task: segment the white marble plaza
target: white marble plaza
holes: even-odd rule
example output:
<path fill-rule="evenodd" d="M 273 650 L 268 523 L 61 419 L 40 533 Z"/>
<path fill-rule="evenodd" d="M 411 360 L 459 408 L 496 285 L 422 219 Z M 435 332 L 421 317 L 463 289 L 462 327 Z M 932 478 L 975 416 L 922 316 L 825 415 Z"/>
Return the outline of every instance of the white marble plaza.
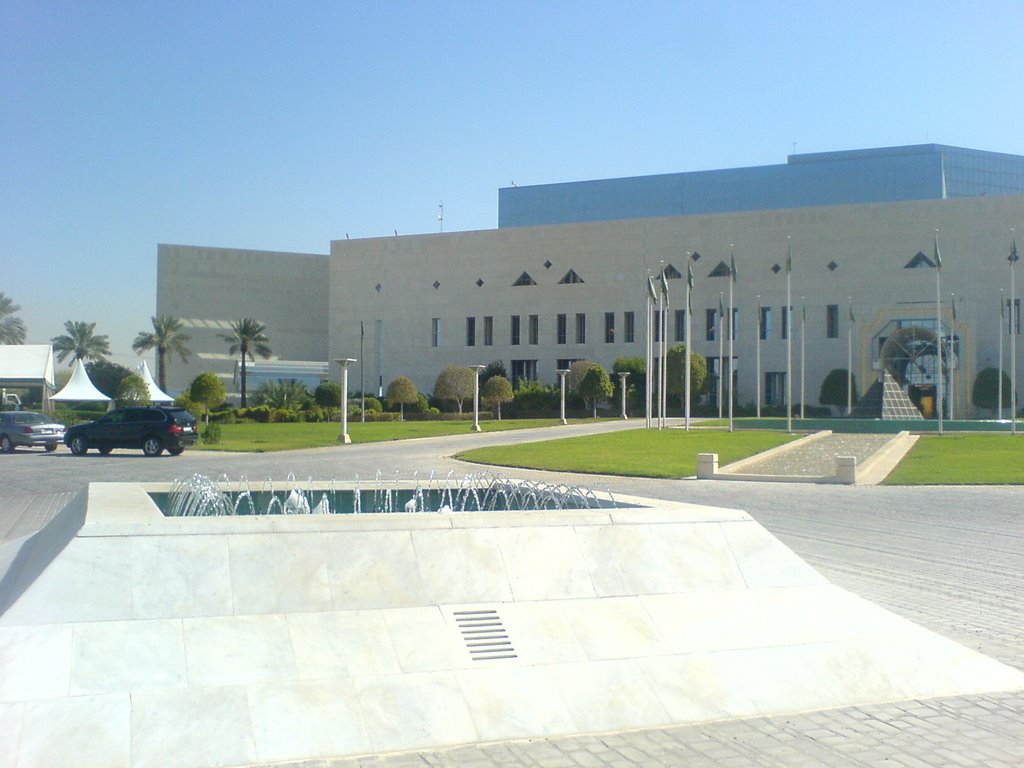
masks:
<path fill-rule="evenodd" d="M 93 484 L 41 532 L 0 547 L 0 764 L 15 766 L 225 766 L 375 753 L 485 741 L 626 729 L 961 694 L 1024 689 L 1024 674 L 954 643 L 828 583 L 745 513 L 721 508 L 632 498 L 643 507 L 567 512 L 164 518 L 139 484 Z M 481 659 L 464 622 L 475 611 L 493 611 L 506 643 L 503 653 Z"/>

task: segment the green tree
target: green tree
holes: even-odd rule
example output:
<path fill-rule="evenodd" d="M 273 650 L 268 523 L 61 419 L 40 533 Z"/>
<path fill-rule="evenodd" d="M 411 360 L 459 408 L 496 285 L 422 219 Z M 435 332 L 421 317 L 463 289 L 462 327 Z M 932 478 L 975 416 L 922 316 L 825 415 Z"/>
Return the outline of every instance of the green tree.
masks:
<path fill-rule="evenodd" d="M 593 417 L 597 418 L 597 403 L 601 398 L 610 396 L 615 391 L 606 370 L 598 364 L 594 363 L 586 372 L 575 391 L 578 396 L 591 403 Z"/>
<path fill-rule="evenodd" d="M 994 412 L 999 408 L 999 369 L 992 367 L 986 367 L 976 377 L 972 392 L 972 400 L 975 406 L 988 409 Z M 1009 407 L 1011 403 L 1011 379 L 1004 370 L 1002 376 L 1002 407 Z"/>
<path fill-rule="evenodd" d="M 22 308 L 0 291 L 0 344 L 24 344 L 26 336 L 26 329 L 23 321 L 15 315 Z"/>
<path fill-rule="evenodd" d="M 189 386 L 188 395 L 189 400 L 204 407 L 206 425 L 208 426 L 210 409 L 223 403 L 227 398 L 227 392 L 224 382 L 213 372 L 204 372 L 195 377 Z"/>
<path fill-rule="evenodd" d="M 480 384 L 481 388 L 485 385 L 488 380 L 496 376 L 501 376 L 508 379 L 508 375 L 507 370 L 501 360 L 496 360 L 488 363 L 480 375 Z"/>
<path fill-rule="evenodd" d="M 295 379 L 280 379 L 274 382 L 263 382 L 257 390 L 253 399 L 257 405 L 266 405 L 272 408 L 288 410 L 300 410 L 308 404 L 310 397 L 310 393 L 303 383 Z"/>
<path fill-rule="evenodd" d="M 69 366 L 79 359 L 86 361 L 98 361 L 106 359 L 111 353 L 107 334 L 98 335 L 94 332 L 96 324 L 69 320 L 64 323 L 66 333 L 52 338 L 51 342 L 58 362 L 62 362 L 70 356 Z"/>
<path fill-rule="evenodd" d="M 85 364 L 86 371 L 95 387 L 104 394 L 116 400 L 119 386 L 122 380 L 133 373 L 128 368 L 106 360 L 99 360 Z"/>
<path fill-rule="evenodd" d="M 413 382 L 405 376 L 398 376 L 389 383 L 386 393 L 386 399 L 388 404 L 392 406 L 396 404 L 400 405 L 400 419 L 404 422 L 404 406 L 407 404 L 414 404 L 418 402 L 419 394 Z"/>
<path fill-rule="evenodd" d="M 326 411 L 328 421 L 332 418 L 333 410 L 341 407 L 343 392 L 339 383 L 329 381 L 319 384 L 314 391 L 314 402 Z"/>
<path fill-rule="evenodd" d="M 246 360 L 256 361 L 254 355 L 258 355 L 265 359 L 270 357 L 272 353 L 266 333 L 266 326 L 251 318 L 243 318 L 231 323 L 231 334 L 221 334 L 221 338 L 229 344 L 229 355 L 240 354 L 240 383 L 241 407 L 246 408 L 247 383 L 246 378 Z"/>
<path fill-rule="evenodd" d="M 590 368 L 597 364 L 592 361 L 588 360 L 578 360 L 571 363 L 569 367 L 569 372 L 566 376 L 566 387 L 569 392 L 576 393 L 582 380 Z"/>
<path fill-rule="evenodd" d="M 187 334 L 181 332 L 184 326 L 182 320 L 166 315 L 151 317 L 153 332 L 140 331 L 132 345 L 133 350 L 140 355 L 150 350 L 155 349 L 157 353 L 157 381 L 160 389 L 166 392 L 167 385 L 166 376 L 166 369 L 169 355 L 177 354 L 183 363 L 187 363 L 191 354 L 187 344 L 190 338 Z"/>
<path fill-rule="evenodd" d="M 481 397 L 483 403 L 489 408 L 496 409 L 497 419 L 501 421 L 501 404 L 513 402 L 514 396 L 511 384 L 505 376 L 495 375 L 488 379 L 482 386 Z"/>
<path fill-rule="evenodd" d="M 668 350 L 666 375 L 668 379 L 667 392 L 680 398 L 681 407 L 685 409 L 685 344 L 679 344 Z M 708 375 L 708 370 L 705 358 L 699 354 L 691 351 L 690 360 L 691 394 L 694 398 L 703 393 L 707 383 Z"/>
<path fill-rule="evenodd" d="M 616 358 L 612 371 L 616 374 L 622 372 L 630 373 L 627 379 L 627 398 L 634 404 L 644 402 L 646 390 L 646 362 L 644 357 Z M 612 380 L 617 392 L 619 377 L 615 376 Z"/>
<path fill-rule="evenodd" d="M 458 412 L 462 414 L 464 401 L 473 397 L 475 388 L 475 372 L 467 366 L 447 365 L 436 379 L 433 396 L 438 399 L 452 402 L 457 406 Z"/>
<path fill-rule="evenodd" d="M 842 409 L 846 407 L 848 399 L 848 372 L 846 368 L 832 369 L 826 376 L 822 383 L 819 395 L 819 404 L 833 406 Z M 852 404 L 857 404 L 857 390 L 855 376 L 852 380 Z"/>
<path fill-rule="evenodd" d="M 128 373 L 117 385 L 115 401 L 118 406 L 147 405 L 151 404 L 149 389 L 142 377 L 135 373 Z"/>

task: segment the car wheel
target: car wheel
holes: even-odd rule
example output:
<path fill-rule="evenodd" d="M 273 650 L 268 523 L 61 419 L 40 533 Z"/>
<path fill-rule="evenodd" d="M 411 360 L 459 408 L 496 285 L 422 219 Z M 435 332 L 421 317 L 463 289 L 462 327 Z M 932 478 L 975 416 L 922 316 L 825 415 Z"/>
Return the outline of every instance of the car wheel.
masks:
<path fill-rule="evenodd" d="M 46 452 L 52 452 L 56 451 L 57 447 L 57 443 L 49 443 L 45 445 L 45 448 Z"/>
<path fill-rule="evenodd" d="M 8 435 L 4 434 L 0 436 L 0 452 L 9 453 L 13 453 L 15 449 L 14 444 Z"/>
<path fill-rule="evenodd" d="M 172 448 L 168 448 L 168 453 L 173 456 L 177 456 L 183 453 L 185 449 L 183 446 Z"/>
<path fill-rule="evenodd" d="M 76 436 L 71 439 L 69 446 L 72 453 L 77 456 L 85 455 L 88 449 L 88 444 L 86 439 L 81 436 Z"/>
<path fill-rule="evenodd" d="M 149 437 L 144 440 L 142 448 L 146 457 L 154 457 L 159 456 L 163 449 L 160 439 L 156 437 Z"/>
<path fill-rule="evenodd" d="M 103 447 L 98 449 L 101 454 L 104 455 L 108 455 L 112 452 L 113 448 L 109 447 Z"/>

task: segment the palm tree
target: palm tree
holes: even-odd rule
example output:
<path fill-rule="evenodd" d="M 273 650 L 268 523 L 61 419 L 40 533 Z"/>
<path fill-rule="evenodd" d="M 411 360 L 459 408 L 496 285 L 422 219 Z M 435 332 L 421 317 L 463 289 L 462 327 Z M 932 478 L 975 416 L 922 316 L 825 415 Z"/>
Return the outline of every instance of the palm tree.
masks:
<path fill-rule="evenodd" d="M 269 358 L 272 352 L 268 344 L 269 340 L 265 333 L 266 327 L 254 319 L 244 318 L 231 323 L 232 334 L 222 334 L 221 338 L 230 344 L 229 354 L 240 354 L 241 362 L 240 374 L 241 394 L 241 407 L 246 408 L 246 358 L 255 361 L 254 353 L 263 358 Z"/>
<path fill-rule="evenodd" d="M 166 392 L 166 372 L 167 358 L 169 353 L 178 355 L 183 363 L 187 363 L 191 352 L 186 344 L 190 338 L 187 334 L 181 333 L 183 322 L 176 318 L 166 315 L 152 317 L 153 332 L 140 332 L 133 343 L 132 348 L 140 355 L 154 348 L 157 350 L 157 377 L 159 388 Z"/>
<path fill-rule="evenodd" d="M 75 322 L 69 320 L 64 323 L 67 334 L 54 337 L 51 341 L 58 362 L 63 362 L 67 357 L 72 356 L 69 366 L 79 359 L 100 361 L 105 359 L 111 352 L 107 335 L 95 335 L 95 323 Z"/>
<path fill-rule="evenodd" d="M 20 305 L 14 304 L 12 300 L 0 291 L 0 344 L 25 344 L 26 330 L 23 321 L 14 314 L 20 310 Z"/>

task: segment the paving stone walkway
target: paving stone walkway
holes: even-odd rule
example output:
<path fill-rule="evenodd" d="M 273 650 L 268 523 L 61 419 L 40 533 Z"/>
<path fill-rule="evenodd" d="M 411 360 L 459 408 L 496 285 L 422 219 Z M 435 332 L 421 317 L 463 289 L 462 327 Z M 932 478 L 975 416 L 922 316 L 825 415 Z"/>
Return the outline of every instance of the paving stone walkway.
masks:
<path fill-rule="evenodd" d="M 596 478 L 522 471 L 516 475 L 609 487 L 616 491 L 745 509 L 833 582 L 948 637 L 1024 670 L 1024 488 L 908 488 Z M 327 761 L 276 764 L 275 768 L 394 768 L 437 766 L 448 768 L 624 768 L 628 766 L 666 766 L 694 768 L 740 768 L 798 766 L 1021 768 L 1024 764 L 1024 691 L 905 702 L 735 721 L 604 734 L 473 745 L 450 749 Z M 299 469 L 320 477 L 348 477 L 386 466 L 463 471 L 468 467 L 446 458 L 467 443 L 483 443 L 480 436 L 248 456 L 213 455 L 196 452 L 171 460 L 150 460 L 132 455 L 78 459 L 57 454 L 7 456 L 0 464 L 0 482 L 19 499 L 0 500 L 0 523 L 19 517 L 23 527 L 44 523 L 62 494 L 77 490 L 88 480 L 170 480 L 194 471 L 258 477 Z M 539 439 L 537 434 L 485 436 L 487 442 Z M 563 434 L 584 432 L 568 427 Z"/>
<path fill-rule="evenodd" d="M 840 456 L 853 456 L 861 464 L 893 439 L 895 435 L 852 434 L 834 433 L 824 437 L 801 440 L 791 448 L 755 462 L 744 465 L 742 472 L 746 474 L 773 476 L 828 477 L 836 474 L 836 458 Z"/>

